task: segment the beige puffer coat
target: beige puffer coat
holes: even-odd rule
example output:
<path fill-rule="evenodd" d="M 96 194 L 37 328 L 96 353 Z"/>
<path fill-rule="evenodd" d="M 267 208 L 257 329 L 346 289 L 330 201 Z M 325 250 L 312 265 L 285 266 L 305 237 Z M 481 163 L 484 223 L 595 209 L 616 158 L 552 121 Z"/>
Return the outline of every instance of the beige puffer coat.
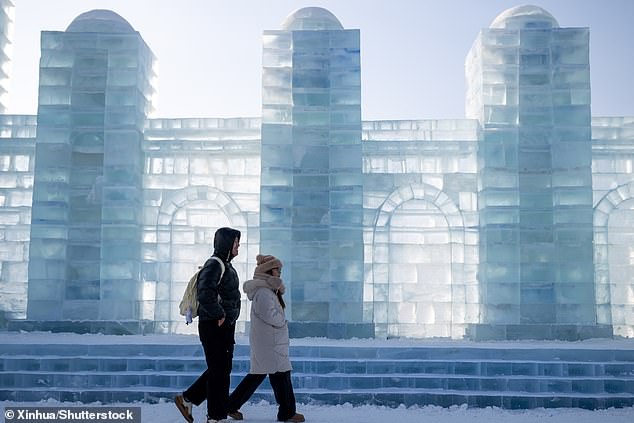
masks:
<path fill-rule="evenodd" d="M 248 298 L 252 302 L 250 316 L 251 321 L 250 334 L 250 374 L 267 374 L 292 370 L 289 355 L 289 338 L 287 321 L 282 307 L 275 292 L 278 289 L 285 290 L 281 279 L 265 273 L 255 273 L 253 279 L 244 283 L 243 288 Z"/>

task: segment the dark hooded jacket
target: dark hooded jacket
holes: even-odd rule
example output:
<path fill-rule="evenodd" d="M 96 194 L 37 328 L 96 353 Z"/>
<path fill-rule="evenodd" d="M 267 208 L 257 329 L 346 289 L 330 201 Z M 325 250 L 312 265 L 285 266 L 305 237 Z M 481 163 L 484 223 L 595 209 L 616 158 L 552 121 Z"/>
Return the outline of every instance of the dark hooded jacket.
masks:
<path fill-rule="evenodd" d="M 240 315 L 241 298 L 238 275 L 230 262 L 232 258 L 231 251 L 235 239 L 240 238 L 241 234 L 238 230 L 224 227 L 217 230 L 214 239 L 214 255 L 225 263 L 225 271 L 220 282 L 219 280 L 222 270 L 220 265 L 215 259 L 209 258 L 205 263 L 198 276 L 197 297 L 199 304 L 198 313 L 200 321 L 221 320 L 224 316 L 227 323 L 234 324 Z"/>

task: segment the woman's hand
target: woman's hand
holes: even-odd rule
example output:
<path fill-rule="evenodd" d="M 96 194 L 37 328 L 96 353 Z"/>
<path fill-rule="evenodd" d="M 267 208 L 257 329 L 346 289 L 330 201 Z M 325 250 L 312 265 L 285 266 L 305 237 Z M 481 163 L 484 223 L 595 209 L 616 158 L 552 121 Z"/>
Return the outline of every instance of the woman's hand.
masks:
<path fill-rule="evenodd" d="M 225 318 L 226 317 L 222 317 L 222 318 L 218 320 L 218 325 L 219 327 L 222 326 L 223 322 L 224 324 Z"/>

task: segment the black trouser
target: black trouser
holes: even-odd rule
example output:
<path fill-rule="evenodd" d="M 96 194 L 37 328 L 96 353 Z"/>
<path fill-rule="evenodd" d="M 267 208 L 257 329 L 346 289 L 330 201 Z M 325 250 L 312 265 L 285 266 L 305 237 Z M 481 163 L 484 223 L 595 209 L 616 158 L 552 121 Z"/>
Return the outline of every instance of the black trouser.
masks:
<path fill-rule="evenodd" d="M 198 327 L 200 340 L 204 351 L 207 369 L 183 394 L 186 399 L 196 405 L 200 405 L 206 398 L 207 402 L 207 418 L 218 420 L 227 418 L 227 408 L 230 383 L 230 377 L 235 339 L 234 341 L 235 324 L 225 323 L 218 328 L 217 321 L 199 321 Z"/>
<path fill-rule="evenodd" d="M 277 420 L 284 421 L 296 414 L 296 405 L 295 398 L 291 381 L 291 371 L 268 374 L 269 380 L 273 389 L 276 400 L 279 406 L 277 416 Z M 249 373 L 244 377 L 240 383 L 229 397 L 229 411 L 238 411 L 242 405 L 248 401 L 256 390 L 266 377 L 266 374 L 253 374 Z"/>

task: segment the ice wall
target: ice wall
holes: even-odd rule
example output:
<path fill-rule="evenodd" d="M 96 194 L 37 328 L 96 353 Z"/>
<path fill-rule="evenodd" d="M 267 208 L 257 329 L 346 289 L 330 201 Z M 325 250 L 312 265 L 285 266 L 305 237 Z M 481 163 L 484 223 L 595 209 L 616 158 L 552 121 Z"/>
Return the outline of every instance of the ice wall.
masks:
<path fill-rule="evenodd" d="M 477 148 L 480 135 L 480 126 L 477 120 L 428 120 L 424 121 L 385 121 L 363 122 L 364 216 L 365 276 L 364 285 L 364 309 L 369 320 L 374 322 L 376 337 L 463 337 L 468 324 L 479 322 L 479 295 L 477 279 L 478 259 L 477 171 Z"/>
<path fill-rule="evenodd" d="M 256 256 L 259 250 L 260 118 L 202 119 L 152 119 L 147 122 L 145 132 L 144 204 L 142 250 L 142 295 L 141 300 L 142 318 L 155 321 L 157 332 L 197 333 L 197 325 L 186 326 L 183 317 L 179 315 L 178 306 L 187 283 L 194 272 L 213 252 L 213 239 L 216 229 L 227 225 L 242 231 L 240 253 L 232 262 L 242 282 L 252 277 Z M 237 326 L 237 332 L 244 332 L 249 313 L 249 303 L 243 293 L 242 311 Z"/>
<path fill-rule="evenodd" d="M 144 119 L 151 110 L 154 59 L 140 37 L 123 18 L 99 10 L 80 15 L 66 31 L 43 33 L 38 116 L 0 115 L 0 321 L 36 320 L 74 331 L 71 319 L 97 322 L 82 329 L 105 328 L 100 322 L 131 323 L 123 329 L 195 333 L 195 326 L 186 326 L 176 307 L 189 277 L 210 253 L 215 229 L 229 225 L 242 231 L 242 249 L 234 264 L 243 282 L 252 276 L 255 255 L 262 251 L 280 255 L 286 263 L 283 276 L 289 285 L 291 328 L 294 336 L 463 337 L 578 339 L 593 336 L 634 336 L 633 199 L 634 117 L 596 117 L 591 120 L 587 28 L 559 28 L 556 20 L 541 8 L 519 7 L 502 13 L 488 29 L 481 31 L 467 59 L 467 119 L 360 122 L 359 31 L 344 30 L 335 16 L 320 8 L 305 8 L 291 14 L 280 30 L 263 33 L 263 118 Z M 249 302 L 244 299 L 238 332 L 248 330 Z"/>
<path fill-rule="evenodd" d="M 634 180 L 632 176 L 634 169 L 634 117 L 594 117 L 592 121 L 593 172 L 594 222 L 594 256 L 598 323 L 612 324 L 615 335 L 630 337 L 634 337 L 634 290 L 633 263 L 631 253 L 634 248 Z"/>
<path fill-rule="evenodd" d="M 10 319 L 22 319 L 26 317 L 27 294 L 27 277 L 32 197 L 33 179 L 33 169 L 35 148 L 36 116 L 0 115 L 0 321 L 3 316 Z"/>

